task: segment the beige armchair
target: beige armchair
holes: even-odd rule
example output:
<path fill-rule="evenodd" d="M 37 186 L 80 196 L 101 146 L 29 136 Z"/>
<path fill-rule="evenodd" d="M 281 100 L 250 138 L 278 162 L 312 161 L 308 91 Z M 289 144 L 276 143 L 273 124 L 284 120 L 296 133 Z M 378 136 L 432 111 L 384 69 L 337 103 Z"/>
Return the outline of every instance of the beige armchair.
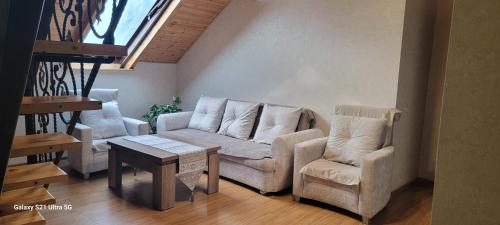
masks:
<path fill-rule="evenodd" d="M 394 149 L 392 145 L 393 123 L 399 119 L 401 112 L 395 109 L 340 105 L 335 108 L 335 115 L 343 115 L 373 118 L 385 118 L 387 122 L 385 129 L 384 143 L 382 148 L 366 155 L 362 157 L 360 167 L 329 161 L 322 158 L 327 144 L 328 137 L 310 140 L 295 145 L 294 157 L 293 197 L 295 201 L 300 201 L 300 198 L 312 199 L 340 207 L 353 212 L 362 216 L 364 224 L 368 224 L 370 219 L 374 217 L 389 201 L 391 194 L 391 184 Z M 318 176 L 305 175 L 299 171 L 306 166 L 314 168 L 317 172 Z M 337 181 L 321 178 L 319 177 L 326 174 L 335 174 Z"/>
<path fill-rule="evenodd" d="M 108 169 L 108 151 L 110 147 L 107 143 L 107 141 L 117 138 L 123 138 L 123 136 L 118 136 L 110 138 L 100 139 L 93 139 L 93 132 L 92 128 L 83 124 L 77 123 L 74 131 L 72 135 L 82 142 L 82 151 L 68 151 L 68 156 L 71 167 L 82 174 L 85 179 L 89 179 L 91 173 Z M 125 117 L 121 117 L 126 130 L 126 135 L 131 136 L 144 135 L 149 134 L 149 124 L 146 122 L 131 118 Z M 91 98 L 100 100 L 104 103 L 118 100 L 118 89 L 92 89 L 89 95 Z"/>

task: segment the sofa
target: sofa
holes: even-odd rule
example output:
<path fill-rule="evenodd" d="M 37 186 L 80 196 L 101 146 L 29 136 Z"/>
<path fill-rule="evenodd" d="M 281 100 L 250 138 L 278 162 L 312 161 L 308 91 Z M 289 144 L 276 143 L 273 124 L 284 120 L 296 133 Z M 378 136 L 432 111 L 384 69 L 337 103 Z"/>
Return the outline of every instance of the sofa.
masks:
<path fill-rule="evenodd" d="M 157 130 L 159 135 L 171 138 L 187 139 L 199 143 L 220 145 L 219 155 L 220 161 L 220 176 L 242 183 L 259 190 L 263 194 L 280 191 L 292 185 L 293 159 L 293 150 L 296 143 L 322 137 L 323 133 L 318 129 L 311 129 L 315 121 L 313 112 L 307 109 L 269 104 L 256 103 L 219 98 L 214 98 L 202 96 L 198 102 L 194 111 L 183 112 L 160 115 L 157 120 Z M 277 131 L 286 126 L 287 132 Z M 275 114 L 271 115 L 273 110 Z"/>
<path fill-rule="evenodd" d="M 386 206 L 391 196 L 391 183 L 393 170 L 394 150 L 392 143 L 394 124 L 401 115 L 401 111 L 393 108 L 381 108 L 366 106 L 338 105 L 335 110 L 335 114 L 332 118 L 330 136 L 306 141 L 295 145 L 293 188 L 294 199 L 298 201 L 302 198 L 312 199 L 340 207 L 355 213 L 361 215 L 365 224 Z"/>
<path fill-rule="evenodd" d="M 102 101 L 103 105 L 103 110 L 83 111 L 80 117 L 81 123 L 77 123 L 74 131 L 72 135 L 82 142 L 82 151 L 68 151 L 68 156 L 71 167 L 83 175 L 85 179 L 89 178 L 91 173 L 108 169 L 108 151 L 110 147 L 107 143 L 108 140 L 130 136 L 144 135 L 149 134 L 149 123 L 131 118 L 121 116 L 119 111 L 117 102 L 119 93 L 118 89 L 92 89 L 89 95 L 90 98 L 96 99 Z M 104 118 L 95 118 L 93 124 L 91 120 L 87 125 L 82 123 L 87 122 L 86 114 L 113 114 L 111 115 L 105 115 Z M 108 133 L 117 129 L 111 125 L 113 121 L 118 125 L 118 134 Z M 107 112 L 112 110 L 112 113 Z M 91 127 L 94 126 L 94 131 Z M 110 119 L 112 121 L 107 123 Z M 100 131 L 96 130 L 98 127 Z"/>

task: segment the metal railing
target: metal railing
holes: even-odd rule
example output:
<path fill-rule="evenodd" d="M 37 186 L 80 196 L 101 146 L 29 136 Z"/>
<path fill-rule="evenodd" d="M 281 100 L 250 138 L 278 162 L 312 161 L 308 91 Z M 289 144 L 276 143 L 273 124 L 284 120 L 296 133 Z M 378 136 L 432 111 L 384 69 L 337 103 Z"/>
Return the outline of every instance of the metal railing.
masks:
<path fill-rule="evenodd" d="M 36 40 L 42 40 L 76 42 L 83 42 L 85 33 L 92 32 L 97 37 L 101 39 L 103 44 L 114 44 L 114 34 L 128 0 L 107 0 L 113 1 L 111 19 L 105 32 L 99 33 L 95 27 L 95 21 L 99 21 L 101 15 L 105 9 L 105 0 L 46 0 L 43 11 L 39 29 Z M 52 55 L 46 55 L 42 54 L 34 55 L 31 65 L 24 96 L 42 96 L 81 95 L 87 98 L 102 64 L 116 61 L 113 56 L 69 56 L 61 55 L 56 57 Z M 67 134 L 72 134 L 81 112 L 70 113 L 53 113 L 47 114 L 25 115 L 25 122 L 26 134 L 31 134 L 55 132 L 65 128 Z M 34 156 L 28 156 L 28 163 L 34 163 L 42 161 L 53 161 L 58 164 L 64 152 L 59 152 L 54 155 L 50 153 Z M 84 63 L 93 65 L 90 71 L 84 69 Z M 77 93 L 79 88 L 82 93 Z"/>

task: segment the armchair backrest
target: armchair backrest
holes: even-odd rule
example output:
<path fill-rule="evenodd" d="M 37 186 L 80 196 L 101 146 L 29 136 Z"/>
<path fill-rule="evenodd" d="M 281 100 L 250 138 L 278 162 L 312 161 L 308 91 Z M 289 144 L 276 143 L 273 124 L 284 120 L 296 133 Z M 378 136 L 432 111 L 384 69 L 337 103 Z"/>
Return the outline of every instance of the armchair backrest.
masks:
<path fill-rule="evenodd" d="M 382 118 L 386 119 L 386 127 L 384 132 L 385 134 L 385 139 L 383 147 L 392 145 L 394 122 L 399 120 L 402 112 L 400 110 L 393 108 L 381 108 L 368 106 L 346 105 L 337 105 L 335 108 L 335 115 L 355 116 L 373 118 Z"/>
<path fill-rule="evenodd" d="M 91 89 L 89 96 L 90 98 L 102 101 L 103 103 L 113 101 L 117 101 L 118 97 L 119 90 L 117 89 Z M 81 94 L 81 92 L 82 91 L 78 90 L 78 94 Z"/>

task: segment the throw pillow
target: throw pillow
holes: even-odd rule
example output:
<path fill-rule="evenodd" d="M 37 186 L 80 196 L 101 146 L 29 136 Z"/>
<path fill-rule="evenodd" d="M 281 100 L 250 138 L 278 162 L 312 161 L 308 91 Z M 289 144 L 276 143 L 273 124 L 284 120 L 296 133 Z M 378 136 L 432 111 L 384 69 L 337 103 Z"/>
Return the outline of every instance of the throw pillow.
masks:
<path fill-rule="evenodd" d="M 226 98 L 217 98 L 205 96 L 202 96 L 198 101 L 192 116 L 189 123 L 188 128 L 196 129 L 209 132 L 215 133 L 220 125 L 224 110 L 227 100 Z"/>
<path fill-rule="evenodd" d="M 124 124 L 122 116 L 119 110 L 118 105 L 116 101 L 111 101 L 102 104 L 102 109 L 98 110 L 82 111 L 80 119 L 83 124 L 92 128 L 92 133 L 93 139 L 102 139 L 114 137 L 119 136 L 123 136 L 128 135 Z"/>
<path fill-rule="evenodd" d="M 255 121 L 258 112 L 259 104 L 255 103 L 235 101 L 229 100 L 227 103 L 220 128 L 218 134 L 234 137 L 240 139 L 247 140 L 251 134 Z"/>
<path fill-rule="evenodd" d="M 359 167 L 363 156 L 377 150 L 381 144 L 382 138 L 386 122 L 386 119 L 380 119 L 361 117 L 334 115 L 331 124 L 330 134 L 324 154 L 324 158 L 328 160 L 352 165 Z"/>
<path fill-rule="evenodd" d="M 279 136 L 295 132 L 301 115 L 302 109 L 300 108 L 295 108 L 280 106 L 273 106 L 266 104 L 263 109 L 259 124 L 256 131 L 253 141 L 260 143 L 270 144 Z"/>

